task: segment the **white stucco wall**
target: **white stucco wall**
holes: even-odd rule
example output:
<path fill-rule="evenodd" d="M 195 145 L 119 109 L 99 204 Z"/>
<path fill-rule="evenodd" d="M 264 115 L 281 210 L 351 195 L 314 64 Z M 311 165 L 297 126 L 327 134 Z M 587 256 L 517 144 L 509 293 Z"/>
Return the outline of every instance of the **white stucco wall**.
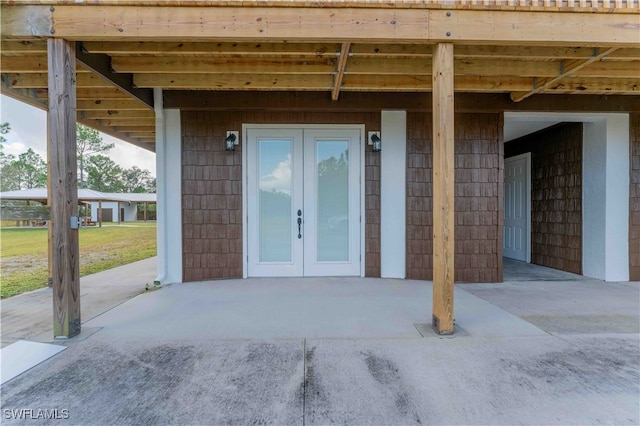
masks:
<path fill-rule="evenodd" d="M 607 209 L 606 234 L 606 281 L 629 281 L 629 202 L 630 166 L 629 155 L 630 151 L 629 140 L 629 115 L 623 114 L 607 117 L 607 162 L 606 166 L 607 174 L 606 203 Z"/>
<path fill-rule="evenodd" d="M 583 156 L 583 275 L 609 281 L 627 281 L 629 277 L 629 259 L 628 255 L 629 229 L 629 119 L 627 114 L 607 114 L 584 123 Z"/>
<path fill-rule="evenodd" d="M 381 122 L 381 137 L 382 141 L 381 160 L 381 275 L 384 278 L 405 278 L 406 274 L 406 145 L 406 111 L 382 111 Z"/>
<path fill-rule="evenodd" d="M 605 197 L 606 189 L 606 120 L 601 120 L 597 122 L 584 123 L 583 132 L 583 228 L 583 272 L 585 276 L 604 279 L 606 271 L 605 265 L 606 213 Z"/>
<path fill-rule="evenodd" d="M 165 283 L 182 282 L 182 242 L 181 193 L 181 134 L 180 111 L 173 109 L 164 110 L 162 104 L 162 90 L 154 89 L 156 112 L 156 155 L 157 177 L 157 227 L 158 281 Z"/>

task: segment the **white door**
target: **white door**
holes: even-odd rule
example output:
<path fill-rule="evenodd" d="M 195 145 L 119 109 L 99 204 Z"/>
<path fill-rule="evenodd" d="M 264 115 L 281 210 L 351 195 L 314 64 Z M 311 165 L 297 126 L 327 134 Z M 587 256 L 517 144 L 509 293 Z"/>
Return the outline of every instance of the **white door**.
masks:
<path fill-rule="evenodd" d="M 504 229 L 503 236 L 504 240 L 503 249 L 503 256 L 522 261 L 528 261 L 527 257 L 529 241 L 529 216 L 528 211 L 530 190 L 528 186 L 528 166 L 530 154 L 521 155 L 504 160 Z"/>
<path fill-rule="evenodd" d="M 360 151 L 361 130 L 340 128 L 333 129 L 249 128 L 247 132 L 247 150 L 248 276 L 337 276 L 360 275 Z"/>

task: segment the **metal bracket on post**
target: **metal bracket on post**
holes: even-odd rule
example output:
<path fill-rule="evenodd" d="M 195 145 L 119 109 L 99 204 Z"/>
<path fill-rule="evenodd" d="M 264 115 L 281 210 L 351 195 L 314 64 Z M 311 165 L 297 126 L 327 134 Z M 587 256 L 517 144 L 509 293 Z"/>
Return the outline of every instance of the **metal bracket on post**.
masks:
<path fill-rule="evenodd" d="M 70 229 L 79 229 L 81 226 L 81 218 L 78 216 L 71 216 L 70 219 Z"/>

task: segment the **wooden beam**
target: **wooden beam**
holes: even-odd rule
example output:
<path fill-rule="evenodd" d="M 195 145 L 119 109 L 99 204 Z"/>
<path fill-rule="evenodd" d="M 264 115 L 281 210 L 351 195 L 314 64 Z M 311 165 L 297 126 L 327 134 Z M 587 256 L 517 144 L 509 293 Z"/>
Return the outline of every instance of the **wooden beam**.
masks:
<path fill-rule="evenodd" d="M 115 109 L 111 110 L 87 110 L 82 112 L 81 116 L 86 119 L 117 119 L 118 121 L 125 120 L 130 120 L 151 119 L 155 120 L 155 116 L 153 111 L 146 110 L 119 110 Z"/>
<path fill-rule="evenodd" d="M 47 73 L 26 73 L 22 74 L 18 73 L 11 73 L 9 74 L 5 74 L 12 87 L 17 88 L 47 88 L 48 84 Z M 76 84 L 78 89 L 83 88 L 111 88 L 113 85 L 98 77 L 90 73 L 83 72 L 76 75 Z"/>
<path fill-rule="evenodd" d="M 342 92 L 339 101 L 332 101 L 313 92 L 273 92 L 269 91 L 248 92 L 226 91 L 163 91 L 164 107 L 193 110 L 228 111 L 288 111 L 292 110 L 309 111 L 354 112 L 378 112 L 383 109 L 392 109 L 425 112 L 432 111 L 432 100 L 431 93 L 423 93 L 418 96 L 413 92 L 382 93 L 378 92 Z M 455 98 L 456 112 L 548 111 L 559 112 L 640 112 L 640 96 L 564 95 L 560 94 L 552 95 L 541 94 L 519 103 L 512 103 L 508 94 L 466 93 L 456 93 Z M 87 111 L 82 114 L 103 115 L 107 118 L 121 114 L 136 114 L 140 111 Z"/>
<path fill-rule="evenodd" d="M 337 43 L 265 43 L 261 42 L 253 43 L 207 42 L 99 42 L 84 42 L 84 47 L 91 53 L 100 53 L 107 54 L 113 57 L 122 56 L 152 55 L 186 57 L 190 56 L 223 57 L 267 57 L 271 56 L 286 57 L 292 56 L 299 57 L 322 58 L 334 58 L 340 47 Z"/>
<path fill-rule="evenodd" d="M 76 100 L 94 100 L 97 98 L 101 99 L 120 100 L 126 101 L 131 99 L 127 97 L 128 96 L 117 89 L 113 88 L 83 88 L 81 89 L 77 89 L 76 93 Z M 48 98 L 48 93 L 47 89 L 37 89 L 36 91 L 39 98 L 44 99 Z"/>
<path fill-rule="evenodd" d="M 325 58 L 314 59 L 304 58 L 185 58 L 161 56 L 159 57 L 115 57 L 112 61 L 113 68 L 118 72 L 139 74 L 144 73 L 163 74 L 247 74 L 251 73 L 270 74 L 328 74 L 340 71 L 340 64 L 333 59 Z M 556 77 L 567 65 L 566 61 L 555 60 L 535 61 L 523 59 L 498 61 L 494 58 L 462 58 L 455 61 L 456 75 L 475 76 Z M 385 58 L 360 57 L 349 60 L 349 74 L 383 75 L 431 75 L 431 58 L 396 58 L 392 60 Z M 633 61 L 605 61 L 594 65 L 580 71 L 579 75 L 585 77 L 612 78 L 633 78 L 637 76 L 640 65 Z"/>
<path fill-rule="evenodd" d="M 207 90 L 264 90 L 281 91 L 285 90 L 310 91 L 319 91 L 332 90 L 334 86 L 331 75 L 227 75 L 199 74 L 188 75 L 182 74 L 142 74 L 135 77 L 136 84 L 142 87 L 152 87 L 157 86 L 168 87 L 172 89 Z M 394 91 L 399 92 L 412 91 L 423 92 L 431 90 L 431 76 L 425 76 L 397 75 L 391 76 L 344 74 L 341 91 L 378 91 L 383 92 Z M 478 92 L 501 92 L 506 93 L 516 90 L 525 90 L 532 86 L 533 78 L 483 77 L 456 77 L 456 86 L 459 91 Z"/>
<path fill-rule="evenodd" d="M 387 92 L 391 91 L 402 92 L 411 91 L 422 92 L 431 90 L 431 76 L 397 76 L 393 77 L 353 75 L 349 74 L 344 76 L 342 88 L 342 92 L 351 91 Z M 640 93 L 640 82 L 636 79 L 611 79 L 579 78 L 568 78 L 548 86 L 546 93 L 612 94 L 623 94 L 632 95 Z M 534 85 L 534 79 L 529 77 L 502 77 L 496 76 L 488 77 L 454 76 L 456 92 L 477 93 L 506 93 L 528 89 Z M 305 90 L 301 86 L 298 90 Z"/>
<path fill-rule="evenodd" d="M 54 30 L 57 37 L 86 41 L 117 41 L 153 39 L 157 41 L 250 41 L 273 42 L 293 41 L 312 42 L 341 41 L 356 38 L 379 40 L 405 38 L 419 40 L 427 38 L 428 19 L 429 10 L 395 10 L 350 8 L 226 7 L 139 7 L 125 6 L 113 7 L 97 5 L 57 5 L 53 12 L 44 7 L 31 6 L 29 11 L 11 10 L 24 8 L 25 6 L 3 6 L 1 31 L 3 38 L 22 36 L 48 36 Z M 25 23 L 27 12 L 33 21 Z"/>
<path fill-rule="evenodd" d="M 542 60 L 587 59 L 592 56 L 593 47 L 539 46 L 495 45 L 477 45 L 456 45 L 455 58 L 460 59 L 472 58 L 489 59 Z M 357 43 L 352 45 L 351 52 L 352 58 L 384 58 L 388 59 L 419 58 L 432 58 L 432 44 L 403 44 Z M 623 61 L 640 60 L 640 48 L 621 48 L 609 56 L 607 60 Z"/>
<path fill-rule="evenodd" d="M 338 43 L 261 43 L 183 42 L 98 42 L 83 42 L 84 48 L 90 53 L 102 53 L 113 57 L 149 55 L 161 56 L 196 57 L 200 56 L 213 57 L 289 57 L 334 58 L 340 47 Z M 593 47 L 534 46 L 468 45 L 456 45 L 455 58 L 515 59 L 531 60 L 589 59 L 593 53 Z M 432 44 L 402 44 L 358 43 L 352 44 L 350 53 L 353 58 L 432 58 Z M 1 49 L 3 55 L 46 54 L 46 42 L 35 40 L 1 41 Z M 607 60 L 618 61 L 640 60 L 640 48 L 621 48 L 608 56 Z"/>
<path fill-rule="evenodd" d="M 454 48 L 452 43 L 440 43 L 435 46 L 433 62 L 433 225 L 433 328 L 439 334 L 450 334 L 454 332 L 453 312 L 455 243 L 454 216 L 455 212 L 454 183 L 455 170 L 454 165 L 454 82 L 453 78 L 454 68 Z"/>
<path fill-rule="evenodd" d="M 476 76 L 549 77 L 556 76 L 564 65 L 562 61 L 499 60 L 492 58 L 462 58 L 455 60 L 455 72 L 457 76 Z M 349 74 L 388 75 L 431 75 L 432 67 L 431 58 L 397 58 L 393 60 L 386 60 L 382 58 L 356 58 L 349 61 Z M 608 62 L 602 64 L 599 68 L 590 69 L 582 76 L 589 77 L 635 77 L 638 71 L 638 65 L 633 62 Z"/>
<path fill-rule="evenodd" d="M 323 90 L 330 91 L 333 87 L 333 80 L 331 74 L 321 75 L 291 75 L 285 74 L 279 75 L 257 74 L 136 74 L 133 82 L 139 87 L 162 87 L 166 89 L 199 89 L 222 90 L 288 90 L 304 88 L 304 90 Z"/>
<path fill-rule="evenodd" d="M 125 124 L 121 124 L 114 127 L 115 131 L 121 131 L 131 133 L 149 133 L 153 134 L 155 131 L 155 125 L 146 126 L 142 125 L 134 124 L 129 125 Z"/>
<path fill-rule="evenodd" d="M 332 75 L 269 75 L 253 74 L 249 75 L 231 74 L 139 74 L 134 77 L 135 84 L 141 87 L 163 87 L 172 89 L 207 90 L 236 90 L 240 91 L 253 90 L 266 90 L 281 91 L 285 90 L 318 91 L 333 90 L 334 84 Z M 352 74 L 346 73 L 343 78 L 341 91 L 415 91 L 422 92 L 431 90 L 431 76 L 398 75 L 388 76 Z M 457 87 L 461 91 L 488 92 L 508 92 L 516 90 L 527 90 L 533 82 L 533 78 L 483 77 L 464 77 L 456 78 Z"/>
<path fill-rule="evenodd" d="M 32 40 L 2 40 L 0 44 L 0 50 L 3 55 L 19 55 L 30 54 L 47 55 L 47 43 L 43 40 L 34 39 Z"/>
<path fill-rule="evenodd" d="M 350 91 L 388 92 L 390 91 L 401 92 L 412 91 L 421 92 L 430 91 L 432 88 L 432 80 L 431 76 L 403 76 L 399 75 L 393 76 L 359 75 L 348 74 L 344 76 L 342 90 L 343 92 Z M 503 93 L 511 91 L 514 88 L 528 88 L 532 84 L 533 78 L 509 77 L 479 77 L 461 76 L 455 78 L 456 90 L 460 92 L 480 92 L 487 93 L 494 92 Z"/>
<path fill-rule="evenodd" d="M 341 49 L 339 58 L 337 65 L 336 73 L 334 77 L 334 84 L 332 92 L 332 100 L 336 100 L 338 99 L 347 62 L 349 55 L 350 47 L 351 43 L 343 43 Z"/>
<path fill-rule="evenodd" d="M 135 77 L 136 84 L 142 87 L 160 86 L 175 89 L 203 90 L 270 91 L 327 91 L 333 89 L 332 77 L 328 75 L 262 75 L 170 74 L 142 74 Z M 396 92 L 423 92 L 431 90 L 431 75 L 370 75 L 345 73 L 342 80 L 341 91 Z M 579 78 L 565 79 L 560 83 L 549 87 L 548 92 L 561 93 L 604 94 L 637 94 L 639 89 L 637 79 L 623 79 Z M 492 93 L 505 93 L 529 90 L 534 84 L 534 77 L 482 76 L 455 76 L 456 92 Z"/>
<path fill-rule="evenodd" d="M 143 89 L 134 87 L 132 74 L 117 73 L 112 70 L 110 57 L 104 54 L 91 54 L 83 51 L 81 43 L 77 43 L 76 50 L 76 60 L 86 68 L 95 73 L 98 77 L 102 78 L 127 95 L 152 109 L 154 101 L 153 97 L 153 93 L 151 89 Z"/>
<path fill-rule="evenodd" d="M 2 94 L 30 105 L 43 110 L 47 110 L 47 104 L 37 96 L 37 90 L 25 88 L 13 88 L 7 74 L 2 74 L 0 90 Z"/>
<path fill-rule="evenodd" d="M 84 117 L 85 114 L 92 111 L 79 111 L 80 115 L 79 122 L 90 127 L 95 129 L 101 132 L 132 144 L 151 151 L 154 152 L 154 148 L 152 145 L 151 147 L 139 140 L 139 138 L 131 135 L 127 133 L 117 131 L 114 127 L 106 126 L 102 125 L 101 120 L 91 119 Z"/>
<path fill-rule="evenodd" d="M 632 62 L 605 61 L 594 63 L 593 59 L 586 60 L 563 61 L 498 60 L 494 59 L 467 59 L 455 60 L 456 76 L 505 76 L 528 77 L 555 77 L 564 73 L 566 75 L 569 67 L 576 67 L 578 63 L 584 63 L 582 67 L 574 70 L 573 75 L 588 78 L 637 78 L 640 71 L 640 63 Z M 408 73 L 411 73 L 413 68 L 409 66 Z M 590 63 L 594 65 L 583 68 Z M 603 54 L 599 56 L 602 58 L 607 55 Z"/>
<path fill-rule="evenodd" d="M 544 91 L 548 88 L 553 86 L 565 78 L 581 70 L 592 63 L 601 59 L 609 54 L 614 52 L 617 48 L 611 48 L 601 51 L 596 48 L 592 57 L 585 61 L 581 60 L 577 60 L 573 61 L 563 68 L 559 74 L 555 77 L 543 80 L 538 84 L 537 80 L 532 90 L 522 93 L 513 93 L 510 98 L 515 102 L 519 102 L 533 95 Z"/>
<path fill-rule="evenodd" d="M 157 73 L 178 74 L 182 73 L 193 74 L 205 73 L 222 74 L 256 73 L 265 74 L 329 74 L 335 71 L 336 65 L 336 57 L 330 58 L 252 58 L 248 59 L 242 58 L 191 58 L 162 56 L 160 57 L 113 57 L 112 62 L 113 69 L 118 72 L 133 73 L 137 74 L 144 73 Z"/>
<path fill-rule="evenodd" d="M 17 38 L 51 37 L 51 16 L 50 7 L 44 5 L 28 6 L 22 5 L 10 6 L 6 4 L 2 4 L 0 20 L 0 35 L 2 39 Z"/>
<path fill-rule="evenodd" d="M 112 127 L 119 127 L 131 125 L 136 126 L 144 126 L 148 127 L 150 126 L 155 128 L 155 119 L 153 118 L 121 119 L 111 118 L 113 119 L 104 119 L 100 120 L 101 126 Z"/>
<path fill-rule="evenodd" d="M 53 10 L 45 6 L 3 5 L 0 33 L 3 39 L 21 37 L 51 36 L 84 41 L 136 41 L 153 39 L 157 41 L 280 42 L 406 42 L 444 41 L 467 44 L 619 46 L 636 48 L 640 16 L 636 14 L 613 14 L 593 13 L 486 10 L 374 8 L 326 7 L 222 7 L 157 6 L 151 7 L 57 4 Z"/>
<path fill-rule="evenodd" d="M 143 133 L 131 132 L 127 132 L 126 135 L 132 138 L 138 138 L 142 140 L 147 140 L 156 138 L 155 137 L 155 133 L 149 133 L 151 132 Z M 142 147 L 141 145 L 138 146 Z"/>
<path fill-rule="evenodd" d="M 70 226 L 72 218 L 78 216 L 76 143 L 75 54 L 75 43 L 60 39 L 48 39 L 49 85 L 49 108 L 48 121 L 49 125 L 48 156 L 51 208 L 52 277 L 53 281 L 54 338 L 69 338 L 81 333 L 79 273 L 79 254 L 78 231 Z"/>
<path fill-rule="evenodd" d="M 510 11 L 444 10 L 434 11 L 429 15 L 429 40 L 469 44 L 530 45 L 558 46 L 575 44 L 581 46 L 612 46 L 638 48 L 638 30 L 640 26 L 640 14 L 597 14 L 544 12 Z"/>
<path fill-rule="evenodd" d="M 2 55 L 2 73 L 47 73 L 47 55 L 27 56 L 6 56 Z"/>
<path fill-rule="evenodd" d="M 163 56 L 252 57 L 268 57 L 272 56 L 283 57 L 292 56 L 296 57 L 333 58 L 341 47 L 336 43 L 231 43 L 209 42 L 84 42 L 84 48 L 91 53 L 104 53 L 113 57 L 147 55 Z M 593 48 L 582 47 L 530 46 L 468 45 L 456 46 L 455 58 L 484 58 L 545 60 L 562 59 L 588 59 L 592 54 Z M 432 44 L 402 44 L 358 43 L 351 46 L 351 57 L 359 58 L 432 58 Z M 620 50 L 609 56 L 609 60 L 640 60 L 640 48 L 627 48 Z M 8 48 L 9 53 L 18 52 L 18 48 Z M 7 53 L 5 46 L 3 41 L 3 53 Z M 34 48 L 34 53 L 39 51 Z"/>
<path fill-rule="evenodd" d="M 104 100 L 100 99 L 94 100 L 81 100 L 77 102 L 77 110 L 80 111 L 107 110 L 134 110 L 149 111 L 148 107 L 134 100 L 114 100 L 108 99 Z"/>

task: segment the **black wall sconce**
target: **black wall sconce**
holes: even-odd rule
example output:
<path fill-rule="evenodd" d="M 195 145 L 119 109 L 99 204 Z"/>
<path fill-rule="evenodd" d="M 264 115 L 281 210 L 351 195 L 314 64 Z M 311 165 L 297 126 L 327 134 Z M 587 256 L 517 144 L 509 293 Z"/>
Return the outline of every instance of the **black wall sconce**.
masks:
<path fill-rule="evenodd" d="M 227 131 L 227 136 L 225 140 L 225 147 L 226 151 L 235 151 L 235 146 L 240 144 L 239 143 L 239 132 L 237 131 Z"/>
<path fill-rule="evenodd" d="M 368 133 L 368 145 L 372 145 L 372 151 L 375 152 L 380 152 L 381 150 L 381 143 L 380 132 L 378 132 L 372 131 Z"/>

